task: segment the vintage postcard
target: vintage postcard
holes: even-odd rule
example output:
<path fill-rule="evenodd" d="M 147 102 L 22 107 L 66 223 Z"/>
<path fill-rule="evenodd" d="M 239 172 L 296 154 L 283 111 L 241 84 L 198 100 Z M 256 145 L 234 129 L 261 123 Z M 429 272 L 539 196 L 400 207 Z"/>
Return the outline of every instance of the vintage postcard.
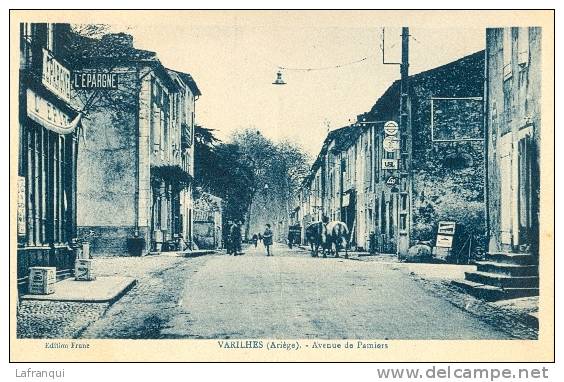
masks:
<path fill-rule="evenodd" d="M 11 10 L 10 15 L 10 203 L 10 360 L 14 362 L 87 361 L 356 361 L 482 361 L 552 362 L 554 358 L 554 16 L 553 10 L 463 11 L 336 11 Z"/>

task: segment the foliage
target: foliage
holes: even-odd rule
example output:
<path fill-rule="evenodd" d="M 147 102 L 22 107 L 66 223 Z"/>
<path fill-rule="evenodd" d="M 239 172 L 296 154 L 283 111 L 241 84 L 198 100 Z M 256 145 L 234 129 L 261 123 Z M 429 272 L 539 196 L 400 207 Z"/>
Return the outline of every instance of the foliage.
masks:
<path fill-rule="evenodd" d="M 164 181 L 172 185 L 175 190 L 181 190 L 189 186 L 192 181 L 192 177 L 178 165 L 163 165 L 159 166 L 151 166 L 151 174 L 154 180 Z"/>
<path fill-rule="evenodd" d="M 198 126 L 195 130 L 195 184 L 204 190 L 224 199 L 225 220 L 243 220 L 255 227 L 260 226 L 267 222 L 271 223 L 287 220 L 293 196 L 299 187 L 302 178 L 306 175 L 309 168 L 310 159 L 297 144 L 286 141 L 276 143 L 254 130 L 248 129 L 234 133 L 230 143 L 222 143 L 214 136 L 214 130 Z"/>
<path fill-rule="evenodd" d="M 155 53 L 134 48 L 132 36 L 124 33 L 110 33 L 109 25 L 101 24 L 86 24 L 84 25 L 73 25 L 68 34 L 66 59 L 74 69 L 94 69 L 109 72 L 121 67 L 131 67 L 134 61 L 140 59 L 158 61 Z M 137 108 L 138 87 L 134 71 L 127 74 L 121 72 L 118 89 L 75 90 L 73 97 L 73 102 L 86 116 L 101 111 L 111 114 L 114 121 L 119 121 L 123 114 L 129 113 Z"/>
<path fill-rule="evenodd" d="M 214 135 L 215 130 L 196 125 L 194 138 L 195 144 L 195 156 L 194 163 L 195 183 L 196 187 L 219 197 L 223 199 L 223 208 L 225 220 L 243 220 L 251 200 L 252 193 L 254 189 L 254 175 L 252 170 L 242 158 L 239 148 L 235 145 L 222 143 Z"/>

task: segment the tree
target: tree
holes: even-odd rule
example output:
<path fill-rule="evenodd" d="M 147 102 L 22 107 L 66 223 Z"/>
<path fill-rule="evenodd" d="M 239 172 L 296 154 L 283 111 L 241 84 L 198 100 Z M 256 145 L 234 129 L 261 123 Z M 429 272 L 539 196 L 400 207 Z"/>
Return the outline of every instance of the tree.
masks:
<path fill-rule="evenodd" d="M 234 133 L 231 141 L 240 147 L 242 152 L 252 168 L 255 175 L 256 183 L 252 197 L 252 201 L 247 212 L 247 232 L 260 230 L 267 223 L 273 225 L 279 238 L 284 237 L 288 228 L 290 215 L 301 180 L 306 176 L 309 170 L 311 159 L 299 145 L 286 140 L 276 143 L 265 137 L 259 131 L 248 129 Z"/>
<path fill-rule="evenodd" d="M 224 211 L 226 220 L 246 220 L 246 235 L 249 235 L 251 228 L 255 233 L 267 223 L 278 226 L 281 235 L 287 230 L 289 215 L 294 204 L 294 199 L 302 179 L 306 176 L 309 170 L 310 158 L 298 144 L 288 141 L 276 143 L 254 130 L 248 129 L 234 133 L 230 138 L 230 143 L 221 143 L 213 134 L 214 130 L 198 127 L 195 131 L 195 181 L 197 186 L 224 199 Z"/>
<path fill-rule="evenodd" d="M 195 126 L 195 152 L 194 169 L 196 186 L 223 199 L 224 220 L 244 220 L 251 201 L 255 186 L 255 179 L 253 170 L 244 159 L 244 155 L 236 144 L 225 144 L 215 137 L 213 129 L 208 129 L 201 126 Z"/>

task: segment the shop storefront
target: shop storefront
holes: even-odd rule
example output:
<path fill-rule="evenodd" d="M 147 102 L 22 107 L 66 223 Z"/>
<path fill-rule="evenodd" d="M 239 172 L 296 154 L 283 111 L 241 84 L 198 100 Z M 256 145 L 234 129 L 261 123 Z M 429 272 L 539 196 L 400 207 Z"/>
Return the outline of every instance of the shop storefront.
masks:
<path fill-rule="evenodd" d="M 70 70 L 55 57 L 53 50 L 53 41 L 56 36 L 57 28 L 46 24 L 28 24 L 21 27 L 21 49 L 22 57 L 20 71 L 18 183 L 17 230 L 18 237 L 17 266 L 18 285 L 25 286 L 30 266 L 51 266 L 57 268 L 57 277 L 62 278 L 72 274 L 74 267 L 74 255 L 73 242 L 76 237 L 76 167 L 78 132 L 81 117 L 70 105 Z"/>

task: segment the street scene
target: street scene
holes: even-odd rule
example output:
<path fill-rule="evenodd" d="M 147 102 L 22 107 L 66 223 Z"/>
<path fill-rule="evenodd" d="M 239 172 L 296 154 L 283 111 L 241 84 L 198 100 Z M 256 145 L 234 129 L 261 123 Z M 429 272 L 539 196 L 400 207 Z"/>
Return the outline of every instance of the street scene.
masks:
<path fill-rule="evenodd" d="M 17 178 L 17 251 L 11 257 L 16 269 L 12 285 L 17 290 L 16 337 L 40 339 L 284 339 L 433 340 L 535 340 L 539 338 L 540 261 L 541 233 L 540 215 L 542 27 L 530 26 L 436 30 L 398 25 L 345 28 L 333 25 L 295 26 L 290 19 L 287 26 L 233 24 L 127 25 L 24 22 L 20 23 L 19 120 Z"/>
<path fill-rule="evenodd" d="M 245 246 L 245 253 L 238 257 L 220 254 L 188 258 L 173 256 L 152 256 L 134 259 L 132 264 L 125 264 L 126 259 L 105 259 L 95 262 L 98 272 L 110 276 L 119 268 L 121 273 L 138 278 L 138 284 L 115 304 L 42 301 L 40 308 L 37 301 L 25 301 L 21 307 L 22 321 L 27 324 L 19 329 L 23 337 L 69 338 L 195 339 L 282 338 L 327 339 L 532 339 L 537 332 L 526 319 L 532 316 L 522 307 L 501 303 L 489 304 L 448 287 L 449 277 L 463 277 L 464 267 L 447 271 L 432 270 L 425 264 L 399 263 L 391 257 L 366 260 L 320 259 L 311 257 L 307 250 L 278 245 L 273 248 L 273 257 L 266 257 L 264 247 Z M 496 324 L 503 318 L 504 325 Z M 439 316 L 441 321 L 439 326 L 436 321 Z"/>

